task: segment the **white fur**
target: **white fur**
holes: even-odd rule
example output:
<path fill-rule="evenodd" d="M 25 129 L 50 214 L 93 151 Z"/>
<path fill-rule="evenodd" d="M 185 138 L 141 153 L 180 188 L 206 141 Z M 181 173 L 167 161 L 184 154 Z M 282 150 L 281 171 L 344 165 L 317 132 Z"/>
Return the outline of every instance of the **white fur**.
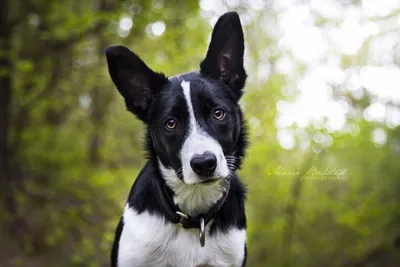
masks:
<path fill-rule="evenodd" d="M 245 230 L 231 229 L 224 233 L 217 232 L 211 237 L 207 230 L 205 246 L 201 247 L 199 243 L 199 233 L 198 229 L 185 229 L 178 225 L 173 224 L 167 221 L 162 217 L 151 215 L 146 211 L 140 214 L 131 208 L 127 204 L 123 215 L 124 225 L 119 242 L 118 267 L 179 267 L 183 266 L 187 267 L 204 266 L 241 266 L 244 256 L 244 250 L 246 235 Z"/>
<path fill-rule="evenodd" d="M 186 214 L 193 216 L 202 213 L 206 213 L 222 196 L 222 191 L 227 188 L 221 183 L 229 182 L 225 179 L 221 180 L 218 182 L 210 185 L 194 184 L 193 185 L 187 184 L 180 179 L 178 177 L 173 169 L 165 167 L 159 159 L 159 166 L 163 177 L 169 187 L 173 190 L 175 194 L 174 199 L 175 204 L 179 206 L 182 211 Z"/>
<path fill-rule="evenodd" d="M 189 118 L 189 131 L 180 153 L 180 159 L 181 157 L 183 179 L 186 184 L 194 184 L 200 182 L 198 175 L 194 173 L 190 165 L 190 161 L 195 154 L 202 154 L 207 151 L 214 153 L 217 159 L 217 166 L 214 174 L 214 178 L 224 178 L 229 175 L 229 171 L 226 159 L 223 152 L 222 148 L 218 142 L 201 129 L 196 120 L 190 94 L 190 82 L 182 81 L 181 86 L 188 106 Z"/>

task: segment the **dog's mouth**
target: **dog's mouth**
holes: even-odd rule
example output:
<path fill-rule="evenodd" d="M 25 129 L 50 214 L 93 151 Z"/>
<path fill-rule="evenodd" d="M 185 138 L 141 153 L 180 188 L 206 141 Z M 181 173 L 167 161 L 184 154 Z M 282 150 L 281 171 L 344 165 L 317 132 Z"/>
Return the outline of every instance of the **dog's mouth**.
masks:
<path fill-rule="evenodd" d="M 224 177 L 220 177 L 206 176 L 197 176 L 198 181 L 192 184 L 197 185 L 211 185 L 215 184 L 224 179 Z M 176 173 L 178 177 L 184 181 L 182 173 L 182 169 L 181 169 L 176 172 Z"/>
<path fill-rule="evenodd" d="M 210 185 L 215 184 L 221 180 L 221 178 L 206 178 L 204 179 L 203 179 L 196 184 L 200 184 L 205 185 Z"/>

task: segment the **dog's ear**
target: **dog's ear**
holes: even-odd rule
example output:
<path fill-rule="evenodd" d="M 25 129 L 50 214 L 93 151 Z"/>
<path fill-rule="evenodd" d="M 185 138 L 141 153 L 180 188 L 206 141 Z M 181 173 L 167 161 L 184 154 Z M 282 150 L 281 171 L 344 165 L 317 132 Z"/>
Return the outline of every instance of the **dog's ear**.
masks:
<path fill-rule="evenodd" d="M 244 87 L 247 76 L 243 65 L 244 47 L 244 39 L 243 32 L 239 16 L 236 12 L 228 12 L 219 18 L 213 30 L 211 41 L 205 58 L 200 65 L 200 72 L 221 80 L 231 88 L 232 88 L 239 98 L 242 94 L 241 89 Z"/>
<path fill-rule="evenodd" d="M 106 49 L 106 54 L 109 72 L 112 80 L 122 96 L 124 97 L 127 109 L 137 116 L 142 121 L 146 122 L 147 118 L 147 113 L 149 106 L 152 102 L 155 91 L 167 83 L 167 79 L 164 74 L 154 72 L 135 54 L 127 48 L 123 46 L 111 46 Z"/>

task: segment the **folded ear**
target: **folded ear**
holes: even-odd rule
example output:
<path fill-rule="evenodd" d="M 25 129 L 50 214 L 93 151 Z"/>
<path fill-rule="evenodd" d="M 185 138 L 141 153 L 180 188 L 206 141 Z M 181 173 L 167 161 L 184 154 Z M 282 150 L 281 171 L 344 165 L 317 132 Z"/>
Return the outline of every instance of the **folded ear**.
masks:
<path fill-rule="evenodd" d="M 154 72 L 135 54 L 127 48 L 123 46 L 111 46 L 106 49 L 106 54 L 109 72 L 112 79 L 120 94 L 124 97 L 127 109 L 136 115 L 142 121 L 146 122 L 148 109 L 153 99 L 155 92 L 168 82 L 164 74 Z"/>
<path fill-rule="evenodd" d="M 247 76 L 243 65 L 244 47 L 244 39 L 243 32 L 239 16 L 236 12 L 229 12 L 220 17 L 214 27 L 211 40 L 206 57 L 200 64 L 200 71 L 205 74 L 221 80 L 231 88 L 240 97 L 242 93 L 241 90 L 244 86 Z"/>

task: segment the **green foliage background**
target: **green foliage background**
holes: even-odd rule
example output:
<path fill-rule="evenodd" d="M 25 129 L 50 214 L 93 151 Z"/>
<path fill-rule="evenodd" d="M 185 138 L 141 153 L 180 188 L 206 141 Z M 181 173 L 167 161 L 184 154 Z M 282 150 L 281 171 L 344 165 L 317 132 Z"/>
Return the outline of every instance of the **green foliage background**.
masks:
<path fill-rule="evenodd" d="M 146 1 L 90 0 L 86 1 L 0 0 L 1 34 L 0 66 L 1 94 L 1 145 L 0 266 L 108 266 L 109 253 L 115 229 L 131 186 L 145 160 L 141 151 L 144 126 L 125 110 L 123 102 L 109 78 L 104 55 L 105 46 L 120 43 L 131 48 L 152 68 L 170 75 L 196 69 L 205 54 L 212 25 L 208 23 L 223 13 L 203 8 L 195 1 Z M 367 121 L 361 117 L 347 119 L 359 128 L 358 133 L 332 132 L 324 128 L 290 126 L 292 130 L 311 138 L 309 149 L 296 148 L 283 150 L 277 140 L 277 101 L 292 98 L 283 93 L 284 89 L 294 78 L 281 74 L 272 67 L 266 80 L 257 75 L 267 71 L 261 62 L 267 60 L 260 51 L 270 50 L 268 59 L 272 66 L 288 51 L 280 51 L 276 40 L 265 34 L 262 15 L 275 19 L 277 15 L 269 6 L 270 1 L 260 10 L 252 9 L 251 1 L 238 1 L 234 8 L 221 1 L 221 10 L 235 9 L 243 16 L 252 19 L 244 25 L 247 44 L 246 63 L 249 79 L 242 104 L 249 122 L 251 143 L 241 176 L 248 187 L 247 215 L 248 219 L 248 266 L 400 266 L 400 201 L 399 128 Z M 301 175 L 276 173 L 279 166 L 287 170 L 303 173 L 313 167 L 320 170 L 337 168 L 347 170 L 342 180 L 305 180 Z M 356 110 L 363 111 L 373 99 L 367 94 L 361 99 L 354 99 L 338 90 L 337 94 L 346 99 Z M 378 127 L 385 128 L 388 141 L 378 147 L 370 140 L 371 132 Z M 342 56 L 342 68 L 365 63 L 362 49 L 357 56 Z M 160 37 L 151 33 L 151 24 L 161 20 L 167 27 Z M 312 138 L 317 133 L 332 137 L 332 144 L 326 148 Z M 122 32 L 118 22 L 124 17 L 132 18 L 133 26 L 129 31 Z M 361 5 L 356 1 L 339 1 L 338 5 Z M 338 22 L 321 19 L 320 25 Z M 400 15 L 398 10 L 383 20 Z M 304 75 L 305 69 L 300 65 L 298 72 Z"/>

